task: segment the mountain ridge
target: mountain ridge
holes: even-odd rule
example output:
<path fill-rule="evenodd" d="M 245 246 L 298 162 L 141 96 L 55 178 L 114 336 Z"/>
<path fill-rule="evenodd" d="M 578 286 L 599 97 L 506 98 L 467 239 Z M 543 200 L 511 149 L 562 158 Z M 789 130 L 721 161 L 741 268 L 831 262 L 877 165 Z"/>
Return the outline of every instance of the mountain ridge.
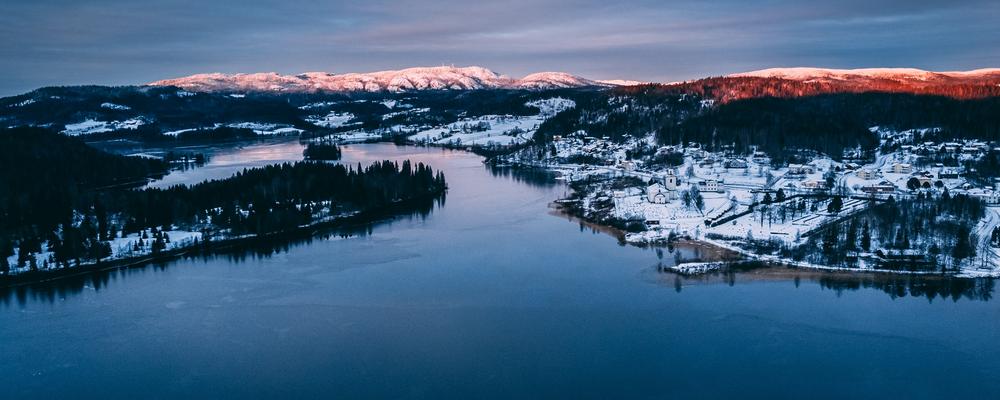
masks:
<path fill-rule="evenodd" d="M 664 94 L 693 94 L 722 103 L 744 99 L 767 97 L 790 98 L 842 93 L 894 93 L 941 96 L 959 99 L 976 99 L 1000 97 L 1000 68 L 985 68 L 968 71 L 954 71 L 938 72 L 909 68 L 883 68 L 839 69 L 800 67 L 787 68 L 773 68 L 666 84 L 624 87 L 616 89 L 626 94 L 647 91 Z"/>
<path fill-rule="evenodd" d="M 842 69 L 811 67 L 778 67 L 727 75 L 726 77 L 748 77 L 777 78 L 793 80 L 811 80 L 834 79 L 842 80 L 863 78 L 874 79 L 917 80 L 924 81 L 946 79 L 969 79 L 1000 78 L 1000 68 L 986 68 L 964 71 L 931 71 L 913 68 L 876 68 Z"/>
<path fill-rule="evenodd" d="M 564 72 L 542 72 L 530 74 L 520 79 L 512 78 L 479 66 L 459 67 L 419 67 L 363 73 L 348 73 L 338 74 L 323 72 L 308 72 L 295 75 L 282 75 L 274 72 L 229 74 L 216 73 L 198 74 L 177 78 L 160 80 L 149 83 L 150 86 L 175 86 L 187 90 L 202 92 L 281 92 L 285 93 L 316 92 L 352 92 L 356 91 L 377 92 L 381 91 L 398 92 L 419 90 L 525 89 L 536 90 L 562 88 L 595 87 L 610 87 L 614 84 L 584 78 Z"/>

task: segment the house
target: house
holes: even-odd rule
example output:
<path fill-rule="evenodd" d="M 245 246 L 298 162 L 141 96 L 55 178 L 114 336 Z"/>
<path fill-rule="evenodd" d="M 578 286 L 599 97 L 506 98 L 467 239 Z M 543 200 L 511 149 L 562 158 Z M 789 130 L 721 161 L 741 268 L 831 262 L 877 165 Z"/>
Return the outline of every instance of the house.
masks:
<path fill-rule="evenodd" d="M 716 180 L 712 179 L 708 179 L 698 183 L 698 190 L 701 192 L 723 192 L 720 183 Z"/>
<path fill-rule="evenodd" d="M 745 160 L 737 159 L 727 159 L 724 163 L 724 167 L 728 169 L 744 169 L 748 168 L 748 164 Z"/>
<path fill-rule="evenodd" d="M 788 173 L 794 175 L 802 175 L 811 174 L 815 172 L 815 168 L 811 165 L 797 164 L 789 164 L 788 169 Z"/>
<path fill-rule="evenodd" d="M 959 173 L 957 169 L 950 169 L 941 168 L 938 173 L 938 179 L 955 179 L 959 178 Z"/>
<path fill-rule="evenodd" d="M 982 153 L 982 149 L 980 147 L 976 146 L 963 146 L 961 150 L 962 154 L 973 155 L 978 155 Z"/>
<path fill-rule="evenodd" d="M 826 181 L 821 180 L 810 179 L 812 180 L 807 180 L 802 182 L 800 186 L 805 189 L 818 190 L 824 189 L 826 186 Z"/>
<path fill-rule="evenodd" d="M 865 180 L 869 180 L 876 179 L 878 175 L 877 171 L 872 169 L 861 169 L 856 172 L 857 177 Z"/>
<path fill-rule="evenodd" d="M 654 204 L 665 204 L 674 197 L 674 191 L 667 190 L 667 189 L 658 183 L 655 183 L 649 186 L 648 186 L 646 191 L 647 201 Z"/>
<path fill-rule="evenodd" d="M 987 189 L 972 189 L 967 192 L 972 197 L 980 199 L 989 205 L 996 205 L 1000 204 L 1000 191 L 993 190 Z"/>
<path fill-rule="evenodd" d="M 934 266 L 934 260 L 928 257 L 924 251 L 917 249 L 888 249 L 880 248 L 873 253 L 879 267 L 889 269 L 924 269 Z"/>
<path fill-rule="evenodd" d="M 912 173 L 912 165 L 907 163 L 895 163 L 892 167 L 893 173 L 902 174 L 907 174 Z"/>
<path fill-rule="evenodd" d="M 668 154 L 676 152 L 676 150 L 674 146 L 663 146 L 656 150 L 655 155 L 659 156 L 668 155 Z"/>
<path fill-rule="evenodd" d="M 878 194 L 891 193 L 895 192 L 896 188 L 892 183 L 884 180 L 878 183 L 862 187 L 861 190 L 866 193 L 873 194 Z"/>
<path fill-rule="evenodd" d="M 707 157 L 707 155 L 705 151 L 697 148 L 691 148 L 689 147 L 684 150 L 686 154 L 697 160 L 703 159 L 703 158 Z"/>

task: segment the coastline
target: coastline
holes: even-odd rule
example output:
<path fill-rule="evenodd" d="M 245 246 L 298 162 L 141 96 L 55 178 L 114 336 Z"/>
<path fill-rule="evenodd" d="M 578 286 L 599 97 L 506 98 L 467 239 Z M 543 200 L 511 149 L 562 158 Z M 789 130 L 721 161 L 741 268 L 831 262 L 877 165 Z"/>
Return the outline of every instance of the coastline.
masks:
<path fill-rule="evenodd" d="M 260 234 L 203 240 L 195 244 L 162 251 L 158 253 L 134 257 L 104 261 L 91 262 L 77 266 L 25 272 L 14 275 L 0 275 L 0 288 L 10 288 L 47 282 L 98 272 L 139 267 L 155 263 L 173 260 L 189 255 L 219 253 L 241 247 L 276 240 L 290 240 L 310 238 L 332 229 L 366 225 L 387 220 L 406 213 L 417 211 L 422 202 L 432 202 L 447 192 L 446 188 L 438 191 L 398 201 L 381 208 L 355 212 L 333 217 L 289 230 Z"/>

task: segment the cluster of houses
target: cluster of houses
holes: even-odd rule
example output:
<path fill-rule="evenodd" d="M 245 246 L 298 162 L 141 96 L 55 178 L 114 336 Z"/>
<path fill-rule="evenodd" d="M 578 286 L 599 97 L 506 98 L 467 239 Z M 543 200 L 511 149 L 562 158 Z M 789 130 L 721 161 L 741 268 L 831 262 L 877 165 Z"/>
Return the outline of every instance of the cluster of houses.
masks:
<path fill-rule="evenodd" d="M 961 142 L 952 142 L 938 143 L 930 141 L 916 144 L 909 144 L 900 146 L 900 150 L 905 154 L 930 155 L 931 154 L 944 154 L 976 156 L 981 156 L 987 153 L 991 150 L 991 146 L 985 142 L 977 140 L 965 140 Z"/>
<path fill-rule="evenodd" d="M 888 195 L 904 189 L 905 182 L 915 179 L 921 188 L 940 186 L 941 181 L 960 179 L 960 169 L 945 167 L 939 163 L 932 168 L 934 172 L 917 168 L 909 162 L 896 162 L 880 169 L 851 162 L 837 165 L 836 170 L 868 182 L 854 188 L 864 193 L 876 195 Z M 694 160 L 700 168 L 723 168 L 727 170 L 748 170 L 752 163 L 765 166 L 771 161 L 766 153 L 755 151 L 751 156 L 741 157 L 730 151 L 710 152 L 693 143 L 686 146 L 660 146 L 654 154 L 661 155 L 683 152 L 685 156 Z M 624 171 L 640 170 L 641 162 L 626 160 L 621 156 L 628 146 L 603 139 L 570 135 L 579 150 L 586 154 L 607 160 Z M 790 188 L 807 191 L 821 191 L 829 189 L 827 181 L 816 174 L 824 170 L 823 160 L 815 159 L 809 163 L 789 163 L 784 178 L 793 180 L 785 184 Z M 920 153 L 928 152 L 958 154 L 981 155 L 991 150 L 990 145 L 981 141 L 970 140 L 961 142 L 936 143 L 932 142 L 902 146 L 903 152 Z M 679 178 L 675 170 L 669 169 L 654 174 L 653 182 L 645 188 L 645 197 L 649 203 L 662 204 L 679 199 Z M 688 183 L 701 192 L 725 193 L 723 179 L 704 179 L 693 179 Z M 969 187 L 954 188 L 963 190 L 992 204 L 1000 204 L 1000 187 L 980 189 Z M 909 175 L 900 181 L 899 175 Z M 827 168 L 836 168 L 832 164 Z"/>

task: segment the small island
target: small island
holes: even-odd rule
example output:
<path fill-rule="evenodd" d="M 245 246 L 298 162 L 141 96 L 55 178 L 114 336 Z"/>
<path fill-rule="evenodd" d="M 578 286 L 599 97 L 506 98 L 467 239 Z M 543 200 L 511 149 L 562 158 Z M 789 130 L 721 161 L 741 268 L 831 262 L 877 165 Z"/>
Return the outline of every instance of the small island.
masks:
<path fill-rule="evenodd" d="M 306 160 L 320 160 L 333 161 L 338 160 L 342 157 L 341 149 L 335 143 L 317 142 L 307 143 L 307 147 L 303 151 L 303 155 Z"/>

